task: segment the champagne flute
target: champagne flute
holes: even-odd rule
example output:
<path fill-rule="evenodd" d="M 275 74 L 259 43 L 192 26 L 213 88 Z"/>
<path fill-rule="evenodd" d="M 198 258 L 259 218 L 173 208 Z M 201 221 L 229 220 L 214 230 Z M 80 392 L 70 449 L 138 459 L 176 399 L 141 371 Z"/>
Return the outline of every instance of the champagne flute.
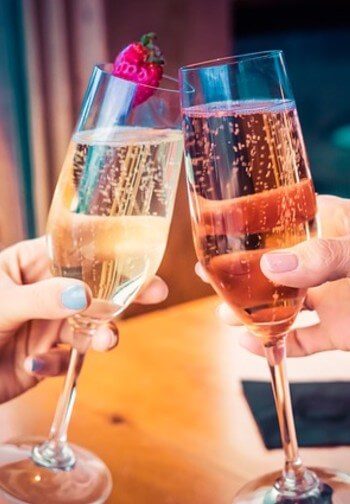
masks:
<path fill-rule="evenodd" d="M 168 77 L 163 78 L 166 88 L 153 88 L 140 91 L 153 95 L 140 105 L 135 97 L 141 86 L 112 75 L 113 64 L 105 64 L 94 67 L 83 102 L 80 115 L 57 185 L 50 211 L 47 228 L 48 244 L 53 274 L 83 280 L 91 290 L 92 301 L 88 309 L 70 319 L 74 340 L 69 368 L 48 439 L 44 441 L 29 439 L 13 440 L 0 448 L 0 496 L 11 502 L 50 503 L 90 503 L 105 502 L 112 488 L 110 473 L 102 461 L 91 453 L 67 442 L 67 431 L 76 394 L 76 383 L 91 336 L 99 325 L 107 322 L 124 311 L 156 272 L 162 259 L 166 245 L 182 158 L 183 144 L 177 81 Z"/>
<path fill-rule="evenodd" d="M 285 459 L 284 471 L 266 475 L 246 485 L 235 497 L 234 503 L 343 503 L 350 502 L 350 477 L 339 471 L 315 468 L 307 469 L 303 464 L 299 454 L 285 364 L 285 337 L 303 304 L 305 290 L 276 285 L 264 277 L 260 269 L 261 255 L 270 250 L 288 247 L 317 236 L 316 199 L 296 107 L 281 51 L 270 51 L 215 60 L 185 67 L 180 70 L 186 167 L 194 243 L 197 255 L 214 289 L 231 307 L 240 319 L 263 343 L 271 375 L 272 385 Z"/>

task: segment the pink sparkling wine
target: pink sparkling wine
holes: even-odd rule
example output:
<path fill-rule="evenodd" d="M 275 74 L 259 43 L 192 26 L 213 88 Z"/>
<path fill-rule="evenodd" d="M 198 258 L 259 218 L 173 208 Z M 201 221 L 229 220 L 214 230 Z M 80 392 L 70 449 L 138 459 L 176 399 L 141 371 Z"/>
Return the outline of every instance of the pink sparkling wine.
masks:
<path fill-rule="evenodd" d="M 305 294 L 303 290 L 277 285 L 268 280 L 260 271 L 260 261 L 262 254 L 270 250 L 289 247 L 316 235 L 316 200 L 297 113 L 294 102 L 282 100 L 261 101 L 220 102 L 184 109 L 185 153 L 189 184 L 194 240 L 198 258 L 205 269 L 212 285 L 219 295 L 226 300 L 242 321 L 257 334 L 266 338 L 277 337 L 289 329 L 302 305 Z"/>

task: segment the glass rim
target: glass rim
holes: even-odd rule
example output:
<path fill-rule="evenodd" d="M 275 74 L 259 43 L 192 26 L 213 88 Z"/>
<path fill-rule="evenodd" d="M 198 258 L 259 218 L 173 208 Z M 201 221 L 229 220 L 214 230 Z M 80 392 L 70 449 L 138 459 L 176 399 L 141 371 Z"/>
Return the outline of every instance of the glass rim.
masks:
<path fill-rule="evenodd" d="M 173 83 L 178 87 L 175 89 L 167 88 L 160 86 L 154 86 L 146 84 L 141 83 L 137 83 L 133 81 L 129 81 L 120 77 L 114 75 L 105 69 L 107 67 L 113 67 L 113 63 L 109 62 L 99 63 L 94 65 L 94 69 L 98 69 L 98 71 L 105 75 L 107 78 L 129 82 L 132 84 L 145 88 L 154 90 L 154 92 L 159 91 L 169 93 L 173 93 L 178 94 L 180 93 L 179 88 L 179 82 L 176 78 L 166 74 L 163 75 L 161 81 L 164 79 Z"/>
<path fill-rule="evenodd" d="M 238 64 L 244 61 L 260 60 L 261 59 L 270 58 L 283 55 L 283 50 L 279 49 L 273 49 L 271 50 L 267 50 L 240 54 L 223 57 L 204 61 L 197 63 L 187 65 L 180 67 L 180 72 L 185 72 L 189 71 L 209 68 L 213 68 L 217 66 L 226 66 Z"/>

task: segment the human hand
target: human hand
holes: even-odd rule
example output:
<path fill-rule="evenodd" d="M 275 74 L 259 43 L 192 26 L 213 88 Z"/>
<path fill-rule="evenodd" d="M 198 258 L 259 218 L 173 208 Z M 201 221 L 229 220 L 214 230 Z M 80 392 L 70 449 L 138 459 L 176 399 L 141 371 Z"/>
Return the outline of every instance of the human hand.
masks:
<path fill-rule="evenodd" d="M 59 345 L 72 342 L 72 333 L 66 318 L 83 310 L 90 304 L 91 296 L 88 287 L 81 281 L 69 278 L 53 277 L 50 274 L 48 257 L 44 238 L 21 242 L 0 252 L 0 403 L 12 399 L 35 385 L 44 377 L 55 376 L 65 373 L 68 366 L 70 350 Z M 106 351 L 116 346 L 118 341 L 118 330 L 114 322 L 101 326 L 91 340 L 92 348 L 99 351 Z M 162 302 L 167 296 L 168 290 L 166 285 L 159 277 L 155 277 L 140 294 L 135 302 L 146 304 Z"/>
<path fill-rule="evenodd" d="M 265 276 L 274 282 L 292 287 L 309 288 L 307 294 L 305 302 L 305 310 L 316 310 L 320 323 L 306 327 L 297 327 L 289 333 L 286 341 L 287 345 L 287 355 L 296 357 L 332 349 L 350 350 L 350 200 L 340 198 L 333 196 L 318 196 L 318 202 L 319 214 L 323 238 L 310 240 L 291 248 L 264 254 L 261 260 L 261 268 Z M 240 332 L 240 343 L 255 354 L 263 355 L 263 349 L 259 339 L 243 328 Z M 242 324 L 227 304 L 221 304 L 218 308 L 218 315 L 226 323 L 237 326 Z M 197 262 L 196 271 L 203 280 L 207 282 L 204 270 Z"/>

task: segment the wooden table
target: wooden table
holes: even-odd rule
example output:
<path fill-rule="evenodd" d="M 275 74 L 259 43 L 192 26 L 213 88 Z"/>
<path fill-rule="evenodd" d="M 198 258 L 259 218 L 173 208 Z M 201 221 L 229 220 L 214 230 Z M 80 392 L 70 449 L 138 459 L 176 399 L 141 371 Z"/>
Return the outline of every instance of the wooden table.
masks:
<path fill-rule="evenodd" d="M 114 481 L 114 489 L 109 503 L 129 504 L 230 504 L 236 490 L 246 481 L 264 472 L 281 467 L 282 455 L 280 450 L 268 452 L 264 447 L 241 391 L 240 382 L 242 378 L 268 378 L 265 362 L 240 348 L 237 342 L 237 329 L 226 327 L 216 319 L 214 311 L 218 302 L 215 296 L 120 322 L 121 341 L 118 349 L 108 354 L 90 353 L 81 377 L 78 398 L 70 430 L 70 439 L 98 454 L 110 467 Z M 1 439 L 20 434 L 46 434 L 61 384 L 61 379 L 51 379 L 9 404 L 0 407 Z M 350 379 L 350 355 L 334 351 L 302 359 L 290 359 L 289 375 L 293 380 L 316 379 Z M 350 471 L 350 448 L 304 449 L 302 453 L 306 463 L 316 463 Z"/>

